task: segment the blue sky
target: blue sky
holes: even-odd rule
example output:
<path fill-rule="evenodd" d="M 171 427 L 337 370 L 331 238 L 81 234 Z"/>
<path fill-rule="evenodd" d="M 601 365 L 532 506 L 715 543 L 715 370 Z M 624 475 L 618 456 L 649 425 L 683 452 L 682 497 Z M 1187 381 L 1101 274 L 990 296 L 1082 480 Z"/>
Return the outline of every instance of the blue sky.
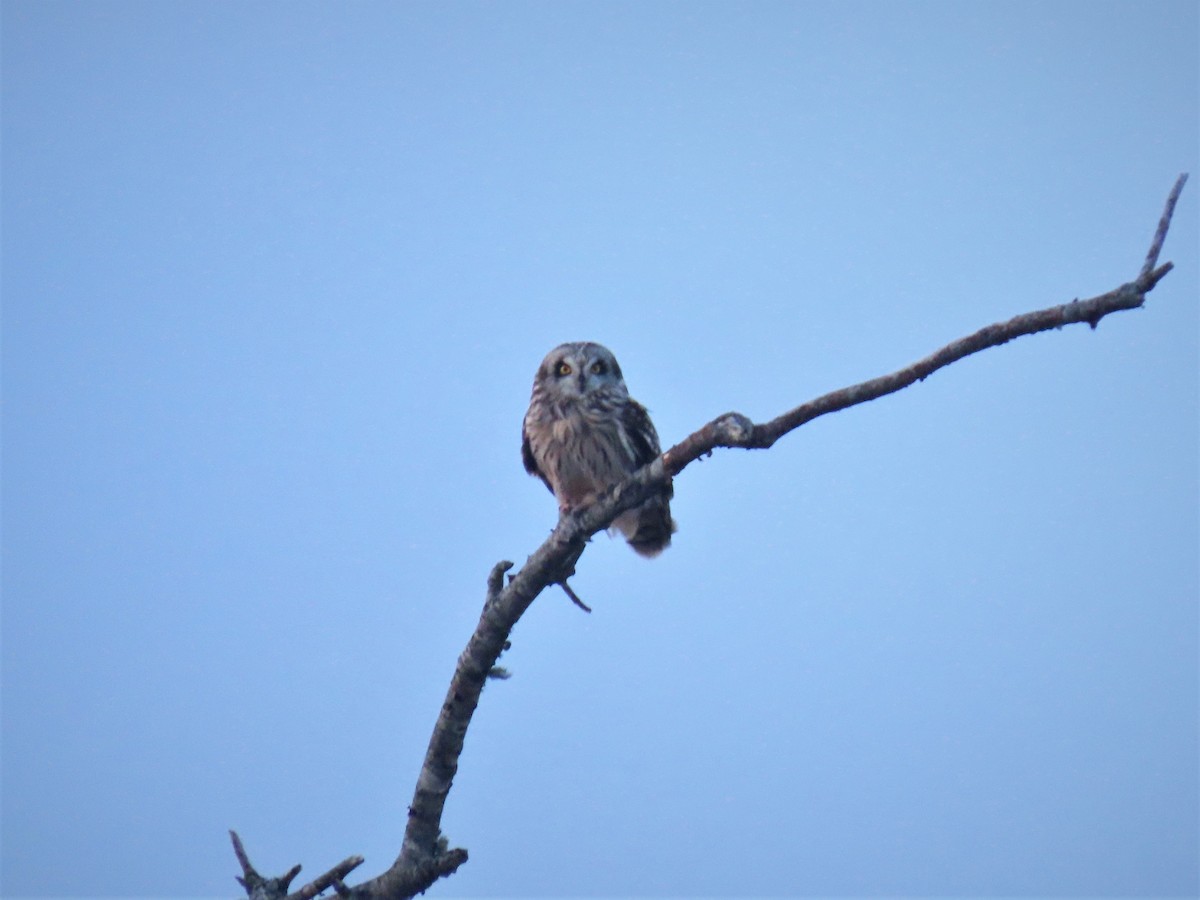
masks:
<path fill-rule="evenodd" d="M 1196 3 L 5 3 L 3 13 L 3 717 L 0 893 L 6 896 L 232 896 L 236 868 L 225 829 L 238 828 L 260 870 L 318 872 L 356 852 L 369 878 L 395 858 L 420 760 L 457 655 L 475 626 L 490 566 L 531 553 L 555 522 L 554 499 L 520 467 L 519 430 L 536 364 L 559 341 L 589 339 L 611 346 L 668 445 L 730 408 L 762 419 L 832 389 L 892 370 L 983 324 L 1115 287 L 1136 274 L 1173 178 L 1200 169 L 1200 28 Z M 1200 382 L 1197 183 L 1185 190 L 1164 255 L 1178 265 L 1141 310 L 987 351 L 895 396 L 811 423 L 766 453 L 720 452 L 677 479 L 675 545 L 651 563 L 601 535 L 572 581 L 592 616 L 551 591 L 519 623 L 504 661 L 515 677 L 486 689 L 442 824 L 471 862 L 429 896 L 1194 895 L 1199 891 Z"/>

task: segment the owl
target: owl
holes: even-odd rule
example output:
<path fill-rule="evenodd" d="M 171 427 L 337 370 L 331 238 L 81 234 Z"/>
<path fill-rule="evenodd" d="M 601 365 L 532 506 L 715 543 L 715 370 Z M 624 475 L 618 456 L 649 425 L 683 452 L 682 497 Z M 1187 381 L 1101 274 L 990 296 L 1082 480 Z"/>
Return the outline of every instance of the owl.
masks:
<path fill-rule="evenodd" d="M 565 512 L 591 503 L 603 492 L 661 454 L 657 433 L 645 408 L 630 397 L 615 356 L 606 347 L 589 341 L 560 344 L 545 357 L 535 374 L 530 405 L 523 422 L 522 456 L 526 471 L 541 478 L 557 498 L 560 510 Z M 674 489 L 669 485 L 637 507 L 618 516 L 611 527 L 623 534 L 632 548 L 641 555 L 654 558 L 668 546 L 676 527 L 668 505 Z"/>

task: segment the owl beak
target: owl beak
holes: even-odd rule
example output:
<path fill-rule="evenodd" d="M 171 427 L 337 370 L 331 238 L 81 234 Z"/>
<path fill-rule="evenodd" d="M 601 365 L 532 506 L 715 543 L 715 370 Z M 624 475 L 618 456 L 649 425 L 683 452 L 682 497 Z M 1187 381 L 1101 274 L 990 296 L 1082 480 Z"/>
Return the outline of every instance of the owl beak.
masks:
<path fill-rule="evenodd" d="M 584 391 L 586 379 L 586 374 L 582 370 L 578 375 L 578 380 L 579 392 L 582 394 Z"/>

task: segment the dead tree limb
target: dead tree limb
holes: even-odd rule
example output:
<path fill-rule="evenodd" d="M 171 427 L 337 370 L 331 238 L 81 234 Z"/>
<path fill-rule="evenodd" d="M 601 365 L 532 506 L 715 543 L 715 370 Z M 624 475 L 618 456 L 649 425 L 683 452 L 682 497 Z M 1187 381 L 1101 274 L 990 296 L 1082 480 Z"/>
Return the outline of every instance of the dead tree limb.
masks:
<path fill-rule="evenodd" d="M 285 874 L 277 878 L 265 878 L 257 872 L 251 863 L 238 834 L 231 830 L 230 835 L 235 854 L 244 873 L 236 879 L 243 886 L 251 900 L 278 900 L 287 896 L 291 900 L 310 900 L 331 886 L 340 886 L 338 893 L 349 892 L 342 881 L 345 876 L 365 860 L 360 856 L 351 856 L 293 894 L 288 894 L 289 886 L 301 869 L 301 865 L 297 864 Z"/>
<path fill-rule="evenodd" d="M 485 681 L 498 670 L 496 664 L 516 623 L 543 590 L 557 584 L 573 595 L 566 583 L 591 536 L 608 526 L 621 513 L 640 504 L 692 462 L 718 448 L 766 449 L 785 435 L 816 418 L 899 391 L 962 358 L 1022 336 L 1087 322 L 1094 330 L 1102 319 L 1115 312 L 1137 308 L 1174 265 L 1157 263 L 1178 198 L 1188 177 L 1183 173 L 1173 186 L 1138 278 L 1101 295 L 1032 312 L 978 330 L 893 373 L 825 394 L 763 423 L 755 423 L 741 413 L 729 412 L 712 420 L 587 507 L 562 516 L 548 538 L 505 584 L 505 576 L 514 563 L 498 562 L 488 577 L 486 599 L 477 627 L 458 661 L 417 781 L 400 854 L 386 873 L 349 889 L 340 880 L 363 860 L 353 856 L 297 893 L 288 895 L 286 889 L 301 867 L 297 866 L 280 879 L 265 879 L 253 869 L 236 834 L 231 833 L 243 874 L 239 879 L 253 900 L 308 900 L 332 885 L 341 896 L 369 900 L 404 900 L 424 891 L 440 878 L 452 873 L 468 859 L 465 849 L 449 849 L 440 827 L 444 804 L 454 778 L 468 728 Z"/>

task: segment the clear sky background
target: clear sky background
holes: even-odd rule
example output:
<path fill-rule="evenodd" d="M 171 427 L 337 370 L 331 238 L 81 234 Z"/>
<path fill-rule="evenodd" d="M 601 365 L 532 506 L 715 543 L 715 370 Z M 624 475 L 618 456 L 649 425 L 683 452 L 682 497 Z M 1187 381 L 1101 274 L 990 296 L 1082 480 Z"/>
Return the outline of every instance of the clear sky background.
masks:
<path fill-rule="evenodd" d="M 731 408 L 762 420 L 815 395 L 892 370 L 996 319 L 1112 289 L 1136 276 L 1172 180 L 1192 171 L 1163 257 L 1178 265 L 1142 310 L 989 350 L 892 397 L 811 423 L 768 452 L 720 452 L 677 479 L 675 546 L 649 563 L 602 534 L 573 579 L 592 616 L 552 590 L 529 609 L 504 660 L 515 676 L 485 691 L 444 816 L 446 834 L 472 858 L 429 896 L 1196 895 L 1198 877 L 1198 702 L 1200 30 L 1196 3 L 7 3 L 3 2 L 3 895 L 234 896 L 236 867 L 225 830 L 238 828 L 261 871 L 315 874 L 358 852 L 370 878 L 395 858 L 419 764 L 457 656 L 476 623 L 491 565 L 531 554 L 555 522 L 554 499 L 520 467 L 519 430 L 536 364 L 557 342 L 589 338 L 611 346 L 667 445 Z"/>

